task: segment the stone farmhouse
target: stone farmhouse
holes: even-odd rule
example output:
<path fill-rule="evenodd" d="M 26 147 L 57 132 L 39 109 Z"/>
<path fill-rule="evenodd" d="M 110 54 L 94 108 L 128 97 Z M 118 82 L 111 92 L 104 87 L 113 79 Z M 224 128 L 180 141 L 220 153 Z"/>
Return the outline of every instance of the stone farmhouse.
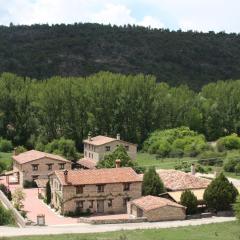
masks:
<path fill-rule="evenodd" d="M 108 169 L 74 170 L 58 170 L 49 175 L 52 195 L 51 205 L 62 214 L 64 214 L 77 211 L 84 212 L 88 211 L 92 213 L 106 213 L 110 214 L 117 213 L 126 213 L 127 209 L 127 202 L 134 199 L 141 197 L 142 180 L 136 172 L 131 168 L 126 167 L 120 168 L 115 168 Z"/>
<path fill-rule="evenodd" d="M 137 150 L 137 145 L 132 143 L 127 142 L 120 139 L 120 134 L 117 134 L 117 137 L 115 138 L 104 136 L 99 135 L 92 138 L 90 134 L 87 139 L 83 141 L 84 145 L 84 157 L 78 161 L 78 163 L 82 168 L 89 169 L 94 169 L 96 166 L 97 162 L 102 160 L 106 154 L 112 153 L 119 145 L 123 145 L 125 148 L 128 154 L 133 160 L 136 158 Z"/>
<path fill-rule="evenodd" d="M 146 218 L 148 222 L 155 221 L 159 221 L 180 220 L 184 220 L 186 217 L 186 208 L 183 206 L 167 199 L 159 197 L 153 196 L 148 195 L 131 201 L 128 204 L 128 214 L 132 215 L 137 218 Z"/>
<path fill-rule="evenodd" d="M 25 181 L 33 181 L 39 179 L 48 179 L 48 174 L 56 170 L 71 169 L 71 161 L 67 160 L 64 158 L 60 156 L 53 154 L 51 154 L 34 150 L 32 150 L 16 155 L 15 153 L 12 157 L 13 161 L 13 171 L 11 171 L 5 174 L 7 176 L 14 175 L 16 179 L 15 183 L 19 183 L 22 187 L 23 186 Z"/>

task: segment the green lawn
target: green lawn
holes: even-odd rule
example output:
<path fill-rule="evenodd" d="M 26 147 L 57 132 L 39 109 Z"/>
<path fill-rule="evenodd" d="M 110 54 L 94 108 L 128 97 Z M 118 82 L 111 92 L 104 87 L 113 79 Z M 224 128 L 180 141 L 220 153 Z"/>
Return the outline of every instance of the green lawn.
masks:
<path fill-rule="evenodd" d="M 0 152 L 0 163 L 4 163 L 4 164 L 7 170 L 8 168 L 9 170 L 9 166 L 10 167 L 12 163 L 12 159 L 11 158 L 12 154 L 11 152 L 9 153 L 4 152 Z"/>
<path fill-rule="evenodd" d="M 236 222 L 230 222 L 228 223 L 222 223 L 205 225 L 193 227 L 186 227 L 166 229 L 137 230 L 129 231 L 123 231 L 103 233 L 91 234 L 79 234 L 57 235 L 24 237 L 1 238 L 3 239 L 14 240 L 63 240 L 67 239 L 72 240 L 240 240 L 240 223 Z"/>
<path fill-rule="evenodd" d="M 138 153 L 137 155 L 137 159 L 136 159 L 139 165 L 142 166 L 146 167 L 155 166 L 156 168 L 169 169 L 174 169 L 175 165 L 179 163 L 180 161 L 184 161 L 193 162 L 198 161 L 194 158 L 187 157 L 183 158 L 168 158 L 156 159 L 156 155 L 152 154 L 144 153 Z"/>

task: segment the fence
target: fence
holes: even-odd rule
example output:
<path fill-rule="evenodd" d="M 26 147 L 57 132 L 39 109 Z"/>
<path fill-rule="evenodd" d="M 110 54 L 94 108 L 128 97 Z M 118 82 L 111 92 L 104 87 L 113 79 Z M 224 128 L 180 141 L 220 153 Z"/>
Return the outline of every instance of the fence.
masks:
<path fill-rule="evenodd" d="M 26 221 L 18 211 L 14 208 L 12 204 L 1 190 L 0 191 L 0 200 L 4 205 L 6 208 L 12 210 L 13 214 L 17 224 L 21 227 L 25 227 L 26 225 Z"/>

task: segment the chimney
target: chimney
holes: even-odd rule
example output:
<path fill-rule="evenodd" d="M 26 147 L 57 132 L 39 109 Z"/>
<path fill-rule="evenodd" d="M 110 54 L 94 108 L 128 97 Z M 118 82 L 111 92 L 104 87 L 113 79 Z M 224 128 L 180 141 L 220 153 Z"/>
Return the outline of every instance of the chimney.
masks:
<path fill-rule="evenodd" d="M 64 170 L 64 179 L 67 184 L 68 182 L 68 170 Z"/>
<path fill-rule="evenodd" d="M 115 164 L 116 168 L 120 168 L 121 162 L 121 160 L 120 159 L 116 159 L 115 163 L 116 165 Z"/>
<path fill-rule="evenodd" d="M 195 175 L 196 171 L 195 168 L 195 164 L 192 164 L 191 167 L 191 174 L 194 175 Z"/>
<path fill-rule="evenodd" d="M 91 133 L 89 133 L 88 136 L 88 141 L 92 141 L 91 137 Z"/>
<path fill-rule="evenodd" d="M 118 132 L 117 136 L 117 140 L 120 140 L 120 134 Z"/>

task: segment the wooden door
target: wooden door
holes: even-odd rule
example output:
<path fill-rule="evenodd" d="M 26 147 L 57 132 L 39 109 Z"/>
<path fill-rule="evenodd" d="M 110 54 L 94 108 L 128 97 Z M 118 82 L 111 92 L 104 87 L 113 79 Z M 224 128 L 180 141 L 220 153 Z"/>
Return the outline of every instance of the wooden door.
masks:
<path fill-rule="evenodd" d="M 97 200 L 97 212 L 100 213 L 104 213 L 104 200 Z"/>

